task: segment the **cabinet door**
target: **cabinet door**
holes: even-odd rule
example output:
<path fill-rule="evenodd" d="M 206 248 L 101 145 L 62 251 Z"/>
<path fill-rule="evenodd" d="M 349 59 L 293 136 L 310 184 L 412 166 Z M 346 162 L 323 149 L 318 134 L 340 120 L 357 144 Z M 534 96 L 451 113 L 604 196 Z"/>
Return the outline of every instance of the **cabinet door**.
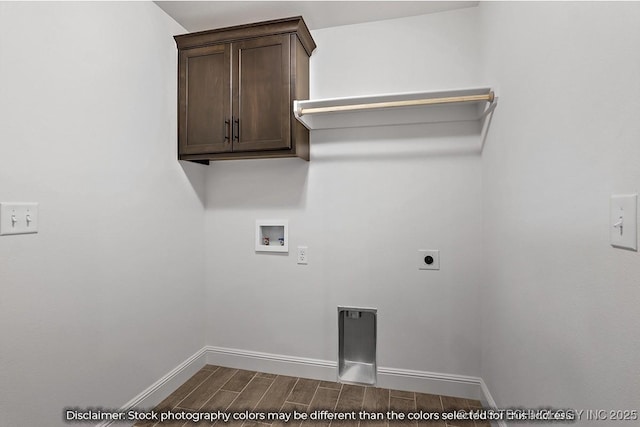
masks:
<path fill-rule="evenodd" d="M 231 94 L 230 79 L 231 65 L 229 44 L 218 45 L 189 49 L 180 52 L 179 65 L 179 146 L 180 154 L 194 154 L 228 152 L 232 150 L 231 137 Z"/>
<path fill-rule="evenodd" d="M 233 43 L 233 91 L 234 131 L 233 151 L 250 151 L 288 149 L 291 147 L 291 119 L 292 113 L 290 73 L 290 35 L 277 35 L 246 40 Z"/>

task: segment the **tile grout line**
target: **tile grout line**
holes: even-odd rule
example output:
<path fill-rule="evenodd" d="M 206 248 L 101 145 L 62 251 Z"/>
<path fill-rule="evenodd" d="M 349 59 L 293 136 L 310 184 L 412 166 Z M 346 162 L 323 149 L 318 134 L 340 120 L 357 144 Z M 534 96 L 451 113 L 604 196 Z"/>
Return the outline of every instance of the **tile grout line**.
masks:
<path fill-rule="evenodd" d="M 391 391 L 389 388 L 388 393 L 388 404 L 387 411 L 391 411 Z M 387 423 L 386 421 L 387 427 L 388 427 L 392 426 L 391 425 L 390 421 L 387 418 Z"/>
<path fill-rule="evenodd" d="M 249 385 L 253 379 L 257 376 L 258 372 L 256 371 L 248 371 L 251 372 L 255 372 L 252 376 L 247 382 L 243 388 L 238 393 L 237 391 L 237 396 L 230 402 L 226 409 L 227 409 L 238 399 L 241 394 Z M 230 381 L 234 377 L 232 376 L 220 389 Z M 240 427 L 244 426 L 245 421 L 243 421 L 240 425 Z M 236 373 L 240 371 L 241 370 L 237 368 Z M 227 391 L 232 391 L 230 390 L 224 390 Z"/>
<path fill-rule="evenodd" d="M 223 408 L 223 412 L 226 412 L 235 398 L 232 401 Z M 226 390 L 222 390 L 222 388 L 221 388 L 217 391 L 225 391 L 231 393 L 237 393 L 236 399 L 239 395 L 241 394 L 238 392 L 233 392 Z M 210 427 L 214 427 L 212 426 L 217 423 L 217 421 L 210 425 Z M 213 396 L 212 397 L 213 399 Z"/>
<path fill-rule="evenodd" d="M 216 392 L 212 394 L 210 398 L 201 406 L 199 410 L 201 410 L 208 402 L 212 400 L 217 393 L 221 391 L 229 393 L 231 393 L 239 395 L 240 393 L 227 390 L 222 390 L 221 386 Z M 230 404 L 223 409 L 227 410 L 226 409 Z"/>
<path fill-rule="evenodd" d="M 211 397 L 204 402 L 198 409 L 199 412 L 215 395 L 217 393 L 221 390 L 222 384 L 216 391 L 211 394 Z M 217 370 L 213 371 L 215 373 L 219 369 L 215 369 Z M 226 385 L 226 382 L 225 383 Z"/>
<path fill-rule="evenodd" d="M 273 378 L 271 383 L 260 398 L 256 403 L 251 409 L 252 412 L 258 405 L 260 401 L 262 401 L 270 388 L 272 387 L 277 377 Z"/>
<path fill-rule="evenodd" d="M 443 412 L 444 410 L 444 403 L 442 397 L 442 395 L 438 395 L 438 397 L 440 401 L 441 406 L 440 411 Z M 448 423 L 446 421 L 445 423 L 445 427 L 450 427 Z"/>
<path fill-rule="evenodd" d="M 237 400 L 242 392 L 246 389 L 248 385 L 251 381 L 256 375 L 258 371 L 254 371 L 253 370 L 254 374 L 245 385 L 240 392 L 239 391 L 236 397 L 231 401 L 227 407 L 227 409 Z M 230 381 L 234 377 L 232 376 L 220 389 Z M 238 369 L 237 368 L 236 373 L 240 370 Z M 224 390 L 227 391 L 232 391 L 230 390 Z M 242 422 L 241 427 L 243 423 Z"/>
<path fill-rule="evenodd" d="M 269 386 L 258 401 L 257 402 L 253 408 L 257 408 L 257 407 L 264 398 L 268 392 L 273 386 L 274 385 L 276 380 L 279 376 L 277 374 L 276 377 L 273 378 L 271 383 Z M 264 377 L 259 377 L 262 378 Z"/>
<path fill-rule="evenodd" d="M 181 403 L 198 388 L 201 384 L 197 385 L 199 386 L 194 387 L 194 388 L 191 393 L 190 393 L 177 404 L 176 403 L 175 408 L 179 408 L 185 410 L 191 411 L 191 409 L 189 408 L 181 407 L 180 404 Z M 221 387 L 228 382 L 229 381 L 227 381 L 217 389 L 208 400 L 204 402 L 198 410 L 202 408 L 213 396 L 216 393 L 221 390 Z M 213 373 L 217 372 L 217 369 L 211 373 L 213 374 Z M 236 371 L 232 376 L 236 373 L 237 373 L 238 369 Z M 206 378 L 209 379 L 209 377 Z"/>
<path fill-rule="evenodd" d="M 308 404 L 304 404 L 300 402 L 288 401 L 288 400 L 285 402 L 296 404 L 304 405 L 308 407 L 310 407 L 311 403 L 317 392 L 317 391 L 319 387 L 320 389 L 319 384 L 314 391 L 314 393 Z"/>
<path fill-rule="evenodd" d="M 289 393 L 285 398 L 279 409 L 279 412 L 282 413 L 283 411 L 284 406 L 287 402 L 288 397 L 290 396 L 293 390 L 297 384 L 300 378 L 298 377 L 297 377 L 295 382 Z M 273 426 L 273 423 L 272 424 Z"/>
<path fill-rule="evenodd" d="M 417 412 L 418 412 L 417 405 L 417 399 L 416 394 L 417 393 L 413 392 L 413 400 L 412 398 L 413 404 L 412 411 Z M 419 422 L 415 421 L 412 423 L 414 427 L 418 427 L 418 423 Z"/>
<path fill-rule="evenodd" d="M 340 400 L 340 396 L 342 395 L 343 387 L 344 389 L 344 384 L 340 384 L 340 388 L 338 396 L 336 402 L 333 407 L 333 411 L 335 414 L 337 407 L 337 406 Z M 331 427 L 333 424 L 333 420 L 330 420 L 329 426 L 327 427 Z"/>
<path fill-rule="evenodd" d="M 313 401 L 316 395 L 319 388 L 320 382 L 321 381 L 319 381 L 317 386 L 311 399 L 307 407 L 307 413 L 311 408 L 311 404 Z M 301 426 L 304 425 L 304 421 L 308 421 L 306 420 L 304 420 L 301 424 Z"/>
<path fill-rule="evenodd" d="M 408 400 L 411 401 L 415 401 L 415 398 L 408 398 L 397 396 L 390 396 L 390 398 L 392 397 L 398 399 Z"/>
<path fill-rule="evenodd" d="M 285 403 L 287 403 L 289 398 L 293 392 L 293 391 L 297 385 L 300 380 L 300 377 L 297 377 L 294 385 L 290 391 L 290 392 L 286 397 L 281 407 L 281 410 Z M 295 402 L 291 402 L 289 403 L 293 403 Z"/>
<path fill-rule="evenodd" d="M 366 391 L 367 388 L 365 386 L 364 389 L 362 399 L 360 403 L 359 412 L 363 410 L 364 410 L 364 403 Z M 357 422 L 357 427 L 361 427 L 362 423 L 362 422 L 359 418 Z"/>
<path fill-rule="evenodd" d="M 229 379 L 222 385 L 210 393 L 200 393 L 204 396 L 209 395 L 208 399 L 197 409 L 183 408 L 180 405 L 191 396 L 194 396 L 195 391 L 204 384 L 211 379 L 214 374 L 219 373 L 222 368 L 220 366 L 206 365 L 197 372 L 205 375 L 203 379 L 185 391 L 186 393 L 182 399 L 167 408 L 169 410 L 200 411 L 212 400 L 214 396 L 222 391 L 236 394 L 230 402 L 223 410 L 227 409 L 234 404 L 242 393 L 251 388 L 250 385 L 257 378 L 266 380 L 270 380 L 269 385 L 252 406 L 249 410 L 255 410 L 261 403 L 275 386 L 276 381 L 281 375 L 276 375 L 272 378 L 268 376 L 261 376 L 261 372 L 255 371 L 248 371 L 251 375 L 245 385 L 240 391 L 224 390 L 223 388 L 242 369 L 234 369 Z M 315 399 L 321 389 L 339 391 L 333 406 L 333 411 L 336 411 L 342 396 L 345 392 L 345 384 L 337 382 L 333 384 L 340 386 L 338 389 L 331 387 L 331 383 L 327 382 L 324 384 L 319 380 L 308 379 L 311 381 L 318 381 L 316 387 L 313 392 L 308 404 L 292 401 L 293 392 L 296 387 L 302 383 L 303 377 L 296 377 L 294 382 L 279 408 L 282 413 L 286 404 L 295 405 L 304 408 L 307 412 L 311 410 L 311 404 Z M 408 397 L 406 392 L 400 396 L 392 396 L 392 389 L 382 389 L 388 393 L 387 406 L 387 410 L 391 410 L 391 398 L 401 399 L 397 402 L 403 407 L 408 406 L 413 408 L 413 410 L 418 410 L 417 400 L 419 392 L 411 392 Z M 447 397 L 455 405 L 462 403 L 467 410 L 478 409 L 482 408 L 481 404 L 478 406 L 469 399 L 458 398 L 453 396 L 433 395 L 438 398 L 440 406 L 440 411 L 444 411 L 444 398 Z M 360 403 L 360 409 L 362 409 L 368 393 L 368 389 L 375 389 L 376 387 L 365 387 Z M 333 418 L 325 427 L 340 427 Z M 273 427 L 272 423 L 258 422 L 259 427 Z M 356 420 L 355 427 L 364 427 L 361 420 Z M 450 424 L 445 421 L 445 427 L 459 427 L 458 424 Z M 393 423 L 388 420 L 383 427 L 392 427 Z M 471 427 L 479 427 L 478 423 L 472 421 Z M 153 427 L 160 427 L 164 424 L 154 423 Z M 207 369 L 206 366 L 213 366 L 212 370 Z M 412 427 L 419 427 L 417 421 Z M 189 423 L 185 423 L 182 427 L 188 427 Z M 308 427 L 311 421 L 306 421 Z M 305 423 L 305 421 L 302 421 L 300 427 Z M 207 371 L 206 374 L 201 371 Z M 240 427 L 244 427 L 243 423 Z M 330 391 L 328 395 L 332 394 Z"/>
<path fill-rule="evenodd" d="M 300 377 L 296 377 L 296 381 L 292 387 L 289 393 L 285 398 L 279 409 L 279 412 L 282 413 L 283 411 L 284 405 L 285 405 L 292 402 L 288 402 L 288 397 L 290 396 L 294 389 L 300 379 Z M 270 424 L 273 425 L 273 424 L 274 423 Z"/>
<path fill-rule="evenodd" d="M 386 415 L 386 412 L 390 411 L 391 390 L 391 389 L 384 389 L 387 390 L 388 396 L 387 410 L 385 413 Z M 390 427 L 390 422 L 387 418 L 385 422 L 386 427 Z"/>
<path fill-rule="evenodd" d="M 190 392 L 185 395 L 183 399 L 182 399 L 171 408 L 172 409 L 176 408 L 177 407 L 188 397 L 201 385 L 211 377 L 216 371 L 212 371 L 208 376 L 199 383 L 193 387 L 193 388 Z"/>
<path fill-rule="evenodd" d="M 197 372 L 200 372 L 204 370 L 210 372 L 208 376 L 201 381 L 201 382 L 194 386 L 190 392 L 185 395 L 185 397 L 172 407 L 168 409 L 171 411 L 177 408 L 178 408 L 179 404 L 191 394 L 201 385 L 208 379 L 216 372 L 221 368 L 218 366 L 215 367 L 217 368 L 212 371 L 208 371 L 210 370 L 202 368 Z M 156 427 L 160 425 L 160 423 L 156 423 L 151 426 L 152 427 Z"/>

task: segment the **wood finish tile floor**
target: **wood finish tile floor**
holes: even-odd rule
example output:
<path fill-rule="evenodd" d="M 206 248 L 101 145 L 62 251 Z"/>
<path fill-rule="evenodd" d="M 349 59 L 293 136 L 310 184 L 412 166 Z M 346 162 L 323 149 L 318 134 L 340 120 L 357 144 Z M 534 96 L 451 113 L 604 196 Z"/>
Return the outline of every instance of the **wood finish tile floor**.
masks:
<path fill-rule="evenodd" d="M 308 413 L 318 410 L 327 410 L 331 412 L 365 411 L 370 412 L 384 412 L 391 410 L 398 412 L 464 410 L 481 409 L 480 401 L 453 397 L 353 385 L 263 373 L 210 365 L 206 365 L 156 407 L 156 411 L 214 412 L 219 411 L 290 412 L 295 411 Z M 176 427 L 180 426 L 253 427 L 452 427 L 490 427 L 489 422 L 469 421 L 450 424 L 443 421 L 420 422 L 410 421 L 328 421 L 292 420 L 287 423 L 275 422 L 231 421 L 227 423 L 220 421 L 215 423 L 205 422 L 195 423 L 187 421 L 157 423 L 153 422 L 137 422 L 134 427 Z"/>

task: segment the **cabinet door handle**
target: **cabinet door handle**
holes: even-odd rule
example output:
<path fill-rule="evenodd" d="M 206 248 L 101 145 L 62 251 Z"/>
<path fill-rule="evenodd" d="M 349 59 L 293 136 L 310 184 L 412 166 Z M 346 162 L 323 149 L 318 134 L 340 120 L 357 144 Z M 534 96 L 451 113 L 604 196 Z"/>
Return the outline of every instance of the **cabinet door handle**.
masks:
<path fill-rule="evenodd" d="M 230 138 L 230 120 L 226 120 L 224 121 L 225 125 L 225 136 L 224 138 L 225 142 L 228 142 Z"/>
<path fill-rule="evenodd" d="M 234 121 L 234 126 L 233 137 L 234 141 L 239 141 L 239 132 L 240 134 L 239 120 L 237 117 Z"/>

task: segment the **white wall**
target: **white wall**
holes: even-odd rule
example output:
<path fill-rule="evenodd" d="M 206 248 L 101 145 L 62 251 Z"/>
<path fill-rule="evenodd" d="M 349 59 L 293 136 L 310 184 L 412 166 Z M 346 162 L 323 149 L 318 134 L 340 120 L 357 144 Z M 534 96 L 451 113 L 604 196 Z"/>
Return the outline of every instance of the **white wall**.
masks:
<path fill-rule="evenodd" d="M 185 31 L 152 3 L 0 3 L 0 201 L 32 201 L 40 203 L 40 233 L 36 235 L 0 237 L 0 424 L 10 426 L 62 425 L 63 406 L 97 406 L 117 408 L 204 346 L 203 205 L 196 191 L 201 191 L 205 179 L 195 166 L 185 165 L 185 171 L 175 159 L 176 113 L 176 52 L 171 35 Z"/>
<path fill-rule="evenodd" d="M 206 227 L 207 245 L 207 340 L 210 345 L 319 359 L 337 360 L 337 305 L 375 306 L 378 310 L 378 361 L 380 366 L 472 375 L 479 374 L 478 297 L 481 232 L 481 171 L 477 132 L 468 126 L 432 125 L 312 132 L 311 162 L 294 159 L 213 162 L 207 169 Z M 318 47 L 311 59 L 311 96 L 317 98 L 478 85 L 479 51 L 476 8 L 451 12 L 313 31 Z M 290 251 L 288 256 L 254 252 L 254 229 L 255 219 L 289 218 Z M 417 249 L 441 249 L 441 271 L 417 271 Z M 309 246 L 309 266 L 296 265 L 296 246 Z"/>
<path fill-rule="evenodd" d="M 640 4 L 576 4 L 482 3 L 479 8 L 314 31 L 319 47 L 312 58 L 311 94 L 313 98 L 495 84 L 501 99 L 482 158 L 478 155 L 476 129 L 455 125 L 411 126 L 313 132 L 311 163 L 293 159 L 215 162 L 209 167 L 175 162 L 175 48 L 171 35 L 185 31 L 150 3 L 0 3 L 0 201 L 40 201 L 40 234 L 0 238 L 0 413 L 6 425 L 61 425 L 64 405 L 118 407 L 206 344 L 334 361 L 337 350 L 336 305 L 374 306 L 379 309 L 379 362 L 381 366 L 483 376 L 499 405 L 634 409 L 640 393 L 638 316 L 640 267 L 637 254 L 608 246 L 608 200 L 612 193 L 638 192 L 640 68 Z M 262 218 L 289 218 L 292 251 L 286 256 L 253 252 L 254 220 Z M 440 248 L 442 271 L 422 272 L 415 268 L 416 249 Z M 309 245 L 309 266 L 295 264 L 295 246 Z"/>
<path fill-rule="evenodd" d="M 483 155 L 484 249 L 486 264 L 483 282 L 482 375 L 500 406 L 547 406 L 589 409 L 637 409 L 640 393 L 638 308 L 640 304 L 640 254 L 610 247 L 608 238 L 609 195 L 640 191 L 640 78 L 640 3 L 481 3 L 484 74 L 499 87 L 500 101 Z M 583 422 L 579 425 L 604 425 L 612 422 Z"/>

